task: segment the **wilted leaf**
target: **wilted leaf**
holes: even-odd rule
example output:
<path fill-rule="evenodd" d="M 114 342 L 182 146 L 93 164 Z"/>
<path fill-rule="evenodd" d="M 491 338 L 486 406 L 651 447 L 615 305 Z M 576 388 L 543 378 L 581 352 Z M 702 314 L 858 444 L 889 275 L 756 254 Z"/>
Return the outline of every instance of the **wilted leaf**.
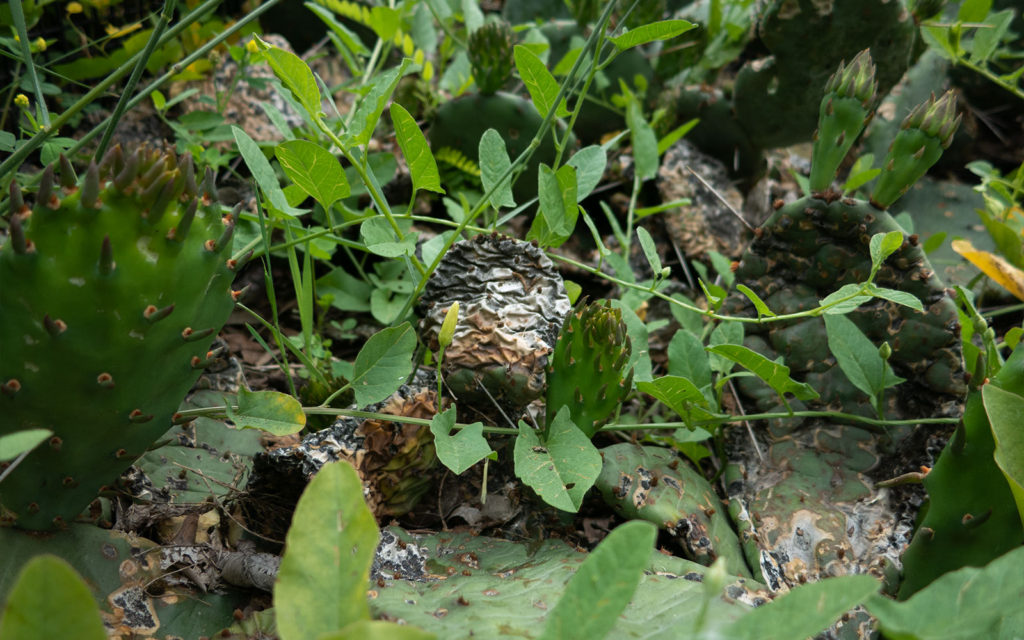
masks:
<path fill-rule="evenodd" d="M 238 406 L 235 410 L 229 403 L 226 407 L 227 416 L 239 428 L 255 428 L 280 436 L 296 433 L 305 428 L 306 418 L 300 402 L 290 395 L 273 391 L 250 392 L 243 386 L 237 391 Z"/>
<path fill-rule="evenodd" d="M 976 250 L 968 240 L 957 239 L 952 242 L 952 248 L 1000 285 L 1020 300 L 1024 300 L 1024 273 L 1001 257 L 986 251 Z"/>

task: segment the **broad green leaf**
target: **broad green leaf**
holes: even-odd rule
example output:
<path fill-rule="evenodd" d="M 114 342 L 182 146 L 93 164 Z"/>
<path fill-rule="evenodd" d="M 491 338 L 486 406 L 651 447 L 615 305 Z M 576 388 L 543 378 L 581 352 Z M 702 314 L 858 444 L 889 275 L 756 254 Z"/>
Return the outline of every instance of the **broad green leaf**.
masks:
<path fill-rule="evenodd" d="M 375 519 L 363 499 L 363 486 L 356 471 L 347 461 L 325 464 L 307 486 L 296 506 L 274 590 L 277 631 L 282 640 L 303 640 L 343 629 L 349 624 L 370 618 L 366 595 L 370 568 L 379 539 L 379 532 Z"/>
<path fill-rule="evenodd" d="M 685 308 L 675 304 L 671 304 L 670 309 L 673 316 L 683 329 L 695 335 L 701 335 L 703 330 L 704 322 L 702 314 L 697 311 Z M 692 307 L 696 308 L 694 301 L 682 294 L 678 293 L 674 293 L 669 296 Z"/>
<path fill-rule="evenodd" d="M 750 300 L 755 307 L 759 318 L 764 317 L 775 317 L 777 314 L 771 311 L 765 302 L 752 290 L 744 284 L 737 284 L 736 289 Z"/>
<path fill-rule="evenodd" d="M 88 586 L 67 561 L 53 555 L 45 554 L 31 559 L 24 566 L 6 598 L 6 602 L 0 618 L 0 638 L 7 640 L 33 640 L 67 638 L 79 640 L 105 640 L 107 636 L 96 602 Z"/>
<path fill-rule="evenodd" d="M 484 22 L 484 15 L 479 6 L 478 0 L 461 0 L 461 6 L 464 22 L 469 33 L 472 33 L 482 26 Z"/>
<path fill-rule="evenodd" d="M 339 631 L 320 635 L 316 640 L 434 640 L 436 635 L 411 625 L 379 620 L 362 620 L 352 623 Z"/>
<path fill-rule="evenodd" d="M 406 233 L 401 240 L 396 240 L 394 230 L 388 220 L 382 216 L 375 216 L 366 219 L 360 226 L 360 235 L 368 250 L 377 255 L 392 258 L 404 255 L 411 255 L 415 252 L 416 232 Z"/>
<path fill-rule="evenodd" d="M 993 55 L 1007 31 L 1014 17 L 1014 9 L 1006 9 L 999 12 L 990 14 L 984 19 L 984 23 L 989 26 L 976 29 L 971 45 L 970 59 L 976 63 L 982 63 L 986 61 Z"/>
<path fill-rule="evenodd" d="M 863 603 L 879 591 L 881 585 L 877 579 L 869 575 L 850 575 L 831 578 L 798 586 L 774 600 L 755 609 L 738 620 L 724 630 L 721 637 L 732 639 L 783 640 L 802 640 L 814 636 L 834 623 L 846 612 Z"/>
<path fill-rule="evenodd" d="M 708 355 L 698 337 L 685 329 L 676 331 L 667 347 L 668 364 L 669 375 L 685 377 L 691 381 L 700 389 L 712 384 L 712 375 Z"/>
<path fill-rule="evenodd" d="M 538 184 L 539 210 L 526 238 L 537 239 L 543 247 L 557 247 L 564 243 L 572 234 L 578 218 L 579 210 L 576 200 L 576 169 L 570 165 L 564 165 L 555 172 L 545 164 L 540 164 L 538 174 Z"/>
<path fill-rule="evenodd" d="M 456 474 L 461 474 L 472 466 L 492 453 L 491 448 L 483 435 L 483 424 L 479 422 L 466 426 L 452 435 L 452 430 L 456 421 L 456 409 L 452 407 L 442 413 L 436 415 L 431 419 L 430 430 L 434 437 L 435 448 L 438 459 L 447 467 Z"/>
<path fill-rule="evenodd" d="M 629 128 L 636 172 L 642 181 L 656 177 L 659 164 L 657 139 L 653 130 L 648 122 L 644 119 L 639 101 L 633 96 L 627 107 L 626 121 Z"/>
<path fill-rule="evenodd" d="M 401 17 L 398 11 L 386 6 L 373 6 L 368 15 L 369 19 L 367 24 L 381 40 L 387 41 L 392 39 L 401 26 Z"/>
<path fill-rule="evenodd" d="M 256 36 L 256 40 L 260 43 L 264 55 L 275 75 L 295 96 L 312 117 L 316 118 L 321 110 L 321 93 L 312 72 L 307 64 L 300 58 L 294 54 L 268 44 Z"/>
<path fill-rule="evenodd" d="M 408 165 L 414 190 L 422 189 L 444 194 L 445 190 L 441 187 L 438 168 L 427 141 L 412 115 L 400 104 L 394 101 L 390 108 L 390 113 L 395 130 L 397 140 Z"/>
<path fill-rule="evenodd" d="M 676 376 L 663 376 L 648 382 L 637 382 L 637 390 L 650 395 L 663 403 L 682 418 L 685 422 L 690 423 L 696 420 L 709 420 L 714 419 L 714 415 L 699 405 L 706 405 L 707 401 L 705 397 L 693 382 L 687 378 Z"/>
<path fill-rule="evenodd" d="M 866 291 L 876 297 L 885 299 L 914 309 L 918 311 L 925 311 L 921 302 L 915 295 L 905 291 L 879 287 L 871 283 Z"/>
<path fill-rule="evenodd" d="M 851 283 L 843 286 L 819 301 L 819 306 L 825 306 L 831 304 L 848 296 L 853 296 L 852 298 L 827 309 L 824 313 L 828 315 L 840 315 L 848 313 L 871 300 L 871 296 L 865 295 L 853 295 L 862 289 L 860 285 Z"/>
<path fill-rule="evenodd" d="M 849 318 L 843 315 L 824 315 L 829 348 L 837 360 L 840 367 L 852 384 L 872 398 L 888 387 L 903 381 L 889 370 L 888 364 L 880 355 L 877 348 Z"/>
<path fill-rule="evenodd" d="M 657 528 L 649 522 L 634 520 L 617 527 L 594 549 L 566 585 L 564 593 L 547 617 L 542 640 L 600 640 L 608 635 L 632 598 L 647 567 L 657 534 Z"/>
<path fill-rule="evenodd" d="M 708 250 L 708 256 L 715 270 L 719 275 L 726 289 L 731 289 L 735 281 L 735 275 L 732 270 L 732 261 L 724 255 L 714 250 Z"/>
<path fill-rule="evenodd" d="M 542 116 L 546 116 L 554 103 L 559 90 L 559 85 L 539 57 L 528 48 L 522 45 L 516 45 L 514 49 L 514 60 L 516 68 L 528 91 L 535 107 Z M 570 114 L 563 99 L 555 113 L 556 117 L 565 117 Z"/>
<path fill-rule="evenodd" d="M 286 175 L 307 194 L 319 202 L 325 209 L 329 209 L 333 203 L 348 196 L 350 191 L 345 173 L 336 157 L 318 144 L 304 140 L 291 140 L 275 146 L 275 154 Z"/>
<path fill-rule="evenodd" d="M 407 58 L 402 60 L 401 64 L 378 74 L 367 93 L 360 101 L 351 119 L 350 127 L 345 138 L 346 142 L 349 146 L 361 146 L 369 142 L 385 107 L 411 61 Z M 384 7 L 376 7 L 373 9 L 384 9 Z"/>
<path fill-rule="evenodd" d="M 298 215 L 305 212 L 291 206 L 280 186 L 275 172 L 257 144 L 247 133 L 238 127 L 232 126 L 232 130 L 238 149 L 250 172 L 274 209 L 281 213 L 289 215 Z"/>
<path fill-rule="evenodd" d="M 881 233 L 873 235 L 870 240 L 869 248 L 873 266 L 876 268 L 882 264 L 890 255 L 900 248 L 903 242 L 903 233 L 900 231 L 891 231 L 884 234 Z"/>
<path fill-rule="evenodd" d="M 575 168 L 577 180 L 576 199 L 579 203 L 587 197 L 600 182 L 605 170 L 607 162 L 607 156 L 604 148 L 599 145 L 591 145 L 579 150 L 568 160 L 567 164 Z"/>
<path fill-rule="evenodd" d="M 572 421 L 568 407 L 562 406 L 548 427 L 546 438 L 542 439 L 539 433 L 520 420 L 514 451 L 515 474 L 548 504 L 564 511 L 577 512 L 585 494 L 593 485 L 600 473 L 602 466 L 601 456 L 590 440 Z"/>
<path fill-rule="evenodd" d="M 881 169 L 876 168 L 874 169 L 868 169 L 855 173 L 851 172 L 850 177 L 847 179 L 842 188 L 844 192 L 852 192 L 871 181 L 881 173 Z"/>
<path fill-rule="evenodd" d="M 643 226 L 638 226 L 636 229 L 637 236 L 645 256 L 654 274 L 659 274 L 662 270 L 662 264 L 653 239 L 648 231 Z"/>
<path fill-rule="evenodd" d="M 252 392 L 241 386 L 237 393 L 238 407 L 234 408 L 226 403 L 226 415 L 239 429 L 250 428 L 259 429 L 280 436 L 297 433 L 305 427 L 306 419 L 300 402 L 290 395 L 274 391 L 264 391 Z"/>
<path fill-rule="evenodd" d="M 1024 609 L 1021 605 L 1021 597 L 1024 592 L 1024 546 L 1003 555 L 982 568 L 968 567 L 945 574 L 905 601 L 897 602 L 880 595 L 871 596 L 866 605 L 870 613 L 877 618 L 886 638 L 898 640 L 1018 640 L 1024 628 Z"/>
<path fill-rule="evenodd" d="M 511 166 L 511 161 L 507 151 L 505 141 L 495 129 L 489 128 L 484 133 L 479 142 L 478 148 L 480 164 L 481 180 L 485 192 L 489 192 L 494 189 L 490 196 L 489 201 L 492 207 L 496 209 L 515 206 L 510 179 L 511 175 L 505 177 L 505 181 L 496 189 L 493 188 L 499 184 L 499 180 Z"/>
<path fill-rule="evenodd" d="M 990 12 L 993 3 L 992 0 L 963 0 L 958 10 L 957 17 L 957 21 L 974 23 L 983 22 Z"/>
<path fill-rule="evenodd" d="M 313 2 L 303 2 L 304 6 L 309 10 L 316 14 L 332 31 L 339 39 L 344 46 L 351 54 L 360 55 L 369 55 L 370 51 L 363 43 L 357 34 L 348 29 L 344 24 L 340 22 L 330 10 Z"/>
<path fill-rule="evenodd" d="M 994 460 L 1006 478 L 1014 497 L 1020 517 L 1024 522 L 1024 429 L 1020 420 L 1024 413 L 1024 397 L 987 383 L 982 388 L 983 401 L 990 423 L 995 442 Z"/>
<path fill-rule="evenodd" d="M 739 345 L 743 343 L 744 335 L 744 326 L 738 322 L 722 322 L 715 327 L 710 336 L 708 342 L 710 346 L 729 344 Z M 710 364 L 713 371 L 721 374 L 726 375 L 734 368 L 734 362 L 720 354 L 710 352 Z"/>
<path fill-rule="evenodd" d="M 52 431 L 45 429 L 28 429 L 0 436 L 0 462 L 12 460 L 16 458 L 25 452 L 30 451 L 36 447 L 52 435 Z"/>
<path fill-rule="evenodd" d="M 723 344 L 709 347 L 708 351 L 722 356 L 741 365 L 766 383 L 781 396 L 786 393 L 791 393 L 799 399 L 805 401 L 818 398 L 819 394 L 810 385 L 793 380 L 789 375 L 790 369 L 785 365 L 775 362 L 760 354 L 744 346 L 736 344 Z"/>
<path fill-rule="evenodd" d="M 363 407 L 383 400 L 392 394 L 406 380 L 413 368 L 412 356 L 416 346 L 416 337 L 414 329 L 407 321 L 398 326 L 383 329 L 372 336 L 361 349 L 355 360 L 351 384 L 353 388 L 357 405 Z"/>
<path fill-rule="evenodd" d="M 698 26 L 685 20 L 664 20 L 644 25 L 618 36 L 610 38 L 616 48 L 620 51 L 651 42 L 671 39 Z"/>

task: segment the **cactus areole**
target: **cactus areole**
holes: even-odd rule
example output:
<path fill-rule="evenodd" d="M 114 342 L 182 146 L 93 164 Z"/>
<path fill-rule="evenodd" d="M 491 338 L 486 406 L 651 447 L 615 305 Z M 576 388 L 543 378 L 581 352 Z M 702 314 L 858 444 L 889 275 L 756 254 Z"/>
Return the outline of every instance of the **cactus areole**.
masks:
<path fill-rule="evenodd" d="M 229 258 L 235 215 L 222 216 L 210 170 L 198 185 L 192 158 L 143 147 L 126 154 L 117 146 L 79 180 L 64 157 L 57 172 L 51 166 L 43 172 L 33 207 L 24 202 L 18 184 L 11 185 L 8 240 L 0 250 L 0 436 L 29 428 L 46 428 L 55 434 L 30 454 L 0 484 L 0 515 L 5 522 L 32 529 L 61 527 L 77 515 L 170 428 L 173 414 L 209 359 L 208 348 L 233 308 L 231 286 L 235 262 Z"/>

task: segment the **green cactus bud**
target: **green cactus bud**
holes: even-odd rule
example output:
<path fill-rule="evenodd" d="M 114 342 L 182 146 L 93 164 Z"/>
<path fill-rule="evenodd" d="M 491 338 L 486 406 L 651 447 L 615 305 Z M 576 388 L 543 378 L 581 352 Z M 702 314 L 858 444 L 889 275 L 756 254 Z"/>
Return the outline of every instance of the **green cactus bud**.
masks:
<path fill-rule="evenodd" d="M 878 347 L 878 352 L 880 356 L 883 360 L 888 361 L 892 354 L 892 348 L 888 342 L 884 342 Z"/>
<path fill-rule="evenodd" d="M 934 95 L 926 102 L 916 107 L 904 121 L 883 162 L 882 170 L 871 197 L 872 204 L 879 209 L 887 208 L 908 190 L 940 157 L 944 149 L 948 147 L 961 119 L 956 113 L 956 98 L 951 90 L 936 100 Z"/>
<path fill-rule="evenodd" d="M 631 352 L 631 346 L 620 310 L 610 307 L 610 302 L 588 304 L 584 299 L 566 318 L 548 366 L 547 383 L 547 424 L 551 423 L 555 414 L 563 406 L 568 406 L 574 423 L 589 437 L 593 436 L 600 424 L 612 414 L 631 390 L 633 370 L 626 372 Z"/>
<path fill-rule="evenodd" d="M 456 325 L 458 320 L 459 306 L 459 302 L 455 301 L 448 309 L 438 335 L 438 343 L 441 350 L 446 349 L 452 342 L 454 335 Z"/>
<path fill-rule="evenodd" d="M 812 192 L 819 193 L 829 188 L 841 163 L 869 120 L 877 88 L 875 77 L 875 67 L 868 49 L 861 51 L 847 66 L 842 63 L 826 85 L 825 94 L 820 106 L 819 127 L 815 136 L 810 184 Z"/>
<path fill-rule="evenodd" d="M 233 309 L 228 261 L 234 215 L 223 217 L 214 200 L 198 198 L 190 157 L 141 148 L 127 156 L 117 146 L 77 177 L 69 161 L 61 159 L 58 180 L 52 166 L 45 169 L 31 210 L 12 189 L 9 240 L 0 252 L 0 380 L 7 381 L 0 403 L 0 435 L 29 428 L 50 428 L 61 446 L 35 449 L 0 485 L 0 501 L 19 527 L 45 528 L 69 522 L 97 495 L 101 486 L 109 484 L 170 427 L 172 415 L 210 357 L 208 346 Z"/>
<path fill-rule="evenodd" d="M 496 20 L 484 24 L 469 36 L 468 55 L 475 81 L 480 93 L 484 95 L 491 95 L 498 91 L 510 77 L 513 65 L 513 50 L 514 44 L 510 25 L 503 20 Z"/>

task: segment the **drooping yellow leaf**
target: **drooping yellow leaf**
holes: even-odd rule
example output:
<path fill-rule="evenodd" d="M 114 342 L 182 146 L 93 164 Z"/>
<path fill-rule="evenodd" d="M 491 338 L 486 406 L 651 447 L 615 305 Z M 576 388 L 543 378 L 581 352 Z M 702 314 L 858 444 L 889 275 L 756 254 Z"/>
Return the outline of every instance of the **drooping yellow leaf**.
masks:
<path fill-rule="evenodd" d="M 1014 266 L 1001 257 L 986 251 L 978 250 L 967 240 L 953 240 L 952 249 L 976 266 L 984 273 L 1020 300 L 1024 300 L 1024 272 Z"/>

